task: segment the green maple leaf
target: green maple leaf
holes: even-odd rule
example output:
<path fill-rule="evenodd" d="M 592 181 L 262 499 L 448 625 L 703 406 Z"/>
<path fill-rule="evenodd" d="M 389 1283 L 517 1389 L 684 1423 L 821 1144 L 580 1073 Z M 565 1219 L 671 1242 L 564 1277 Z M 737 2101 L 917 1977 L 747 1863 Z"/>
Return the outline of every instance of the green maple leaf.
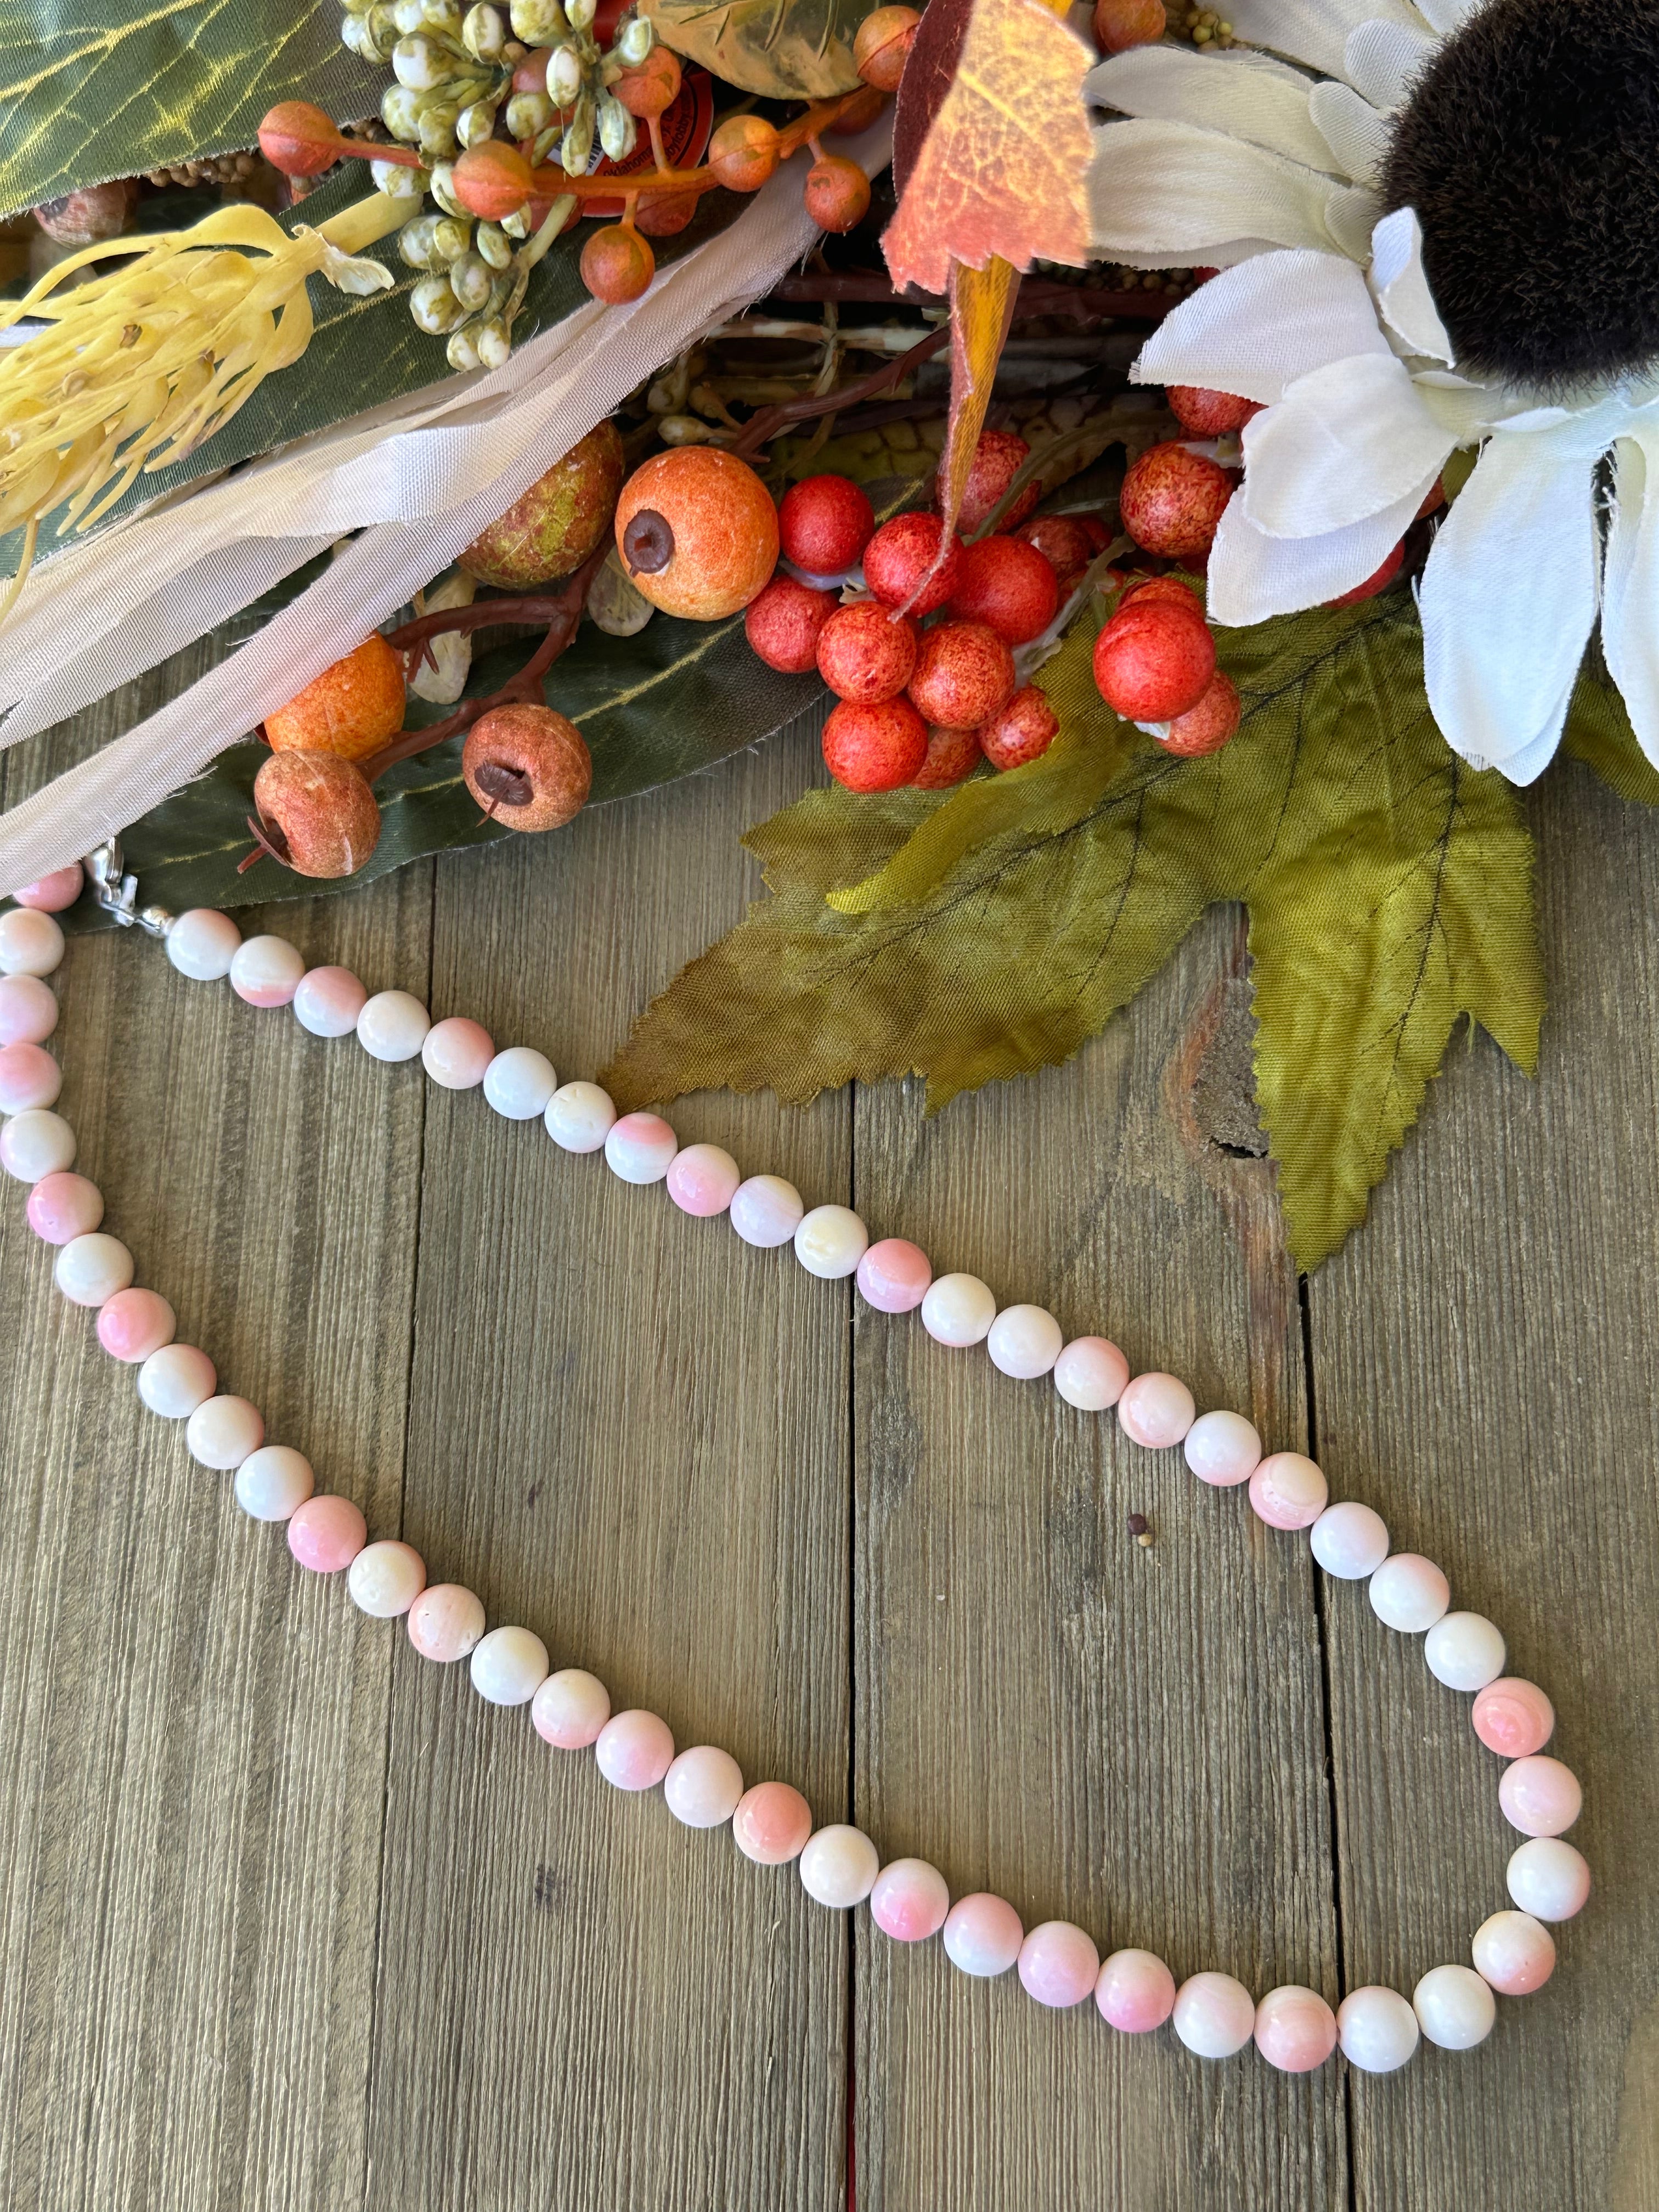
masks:
<path fill-rule="evenodd" d="M 1319 611 L 1223 636 L 1222 659 L 1239 687 L 1244 711 L 1239 735 L 1208 760 L 1175 761 L 1103 708 L 1090 678 L 1092 624 L 1079 625 L 1040 678 L 1061 717 L 1061 734 L 1042 760 L 939 799 L 906 792 L 879 799 L 819 790 L 750 836 L 774 893 L 653 1003 L 604 1080 L 623 1103 L 666 1099 L 701 1087 L 769 1088 L 795 1102 L 848 1080 L 923 1073 L 931 1110 L 966 1089 L 1066 1059 L 1157 973 L 1206 905 L 1221 899 L 1248 902 L 1256 1013 L 1258 1093 L 1294 1250 L 1310 1267 L 1340 1243 L 1416 1114 L 1461 1017 L 1478 1020 L 1522 1066 L 1534 1066 L 1544 996 L 1533 910 L 1532 851 L 1516 792 L 1498 775 L 1469 770 L 1436 732 L 1422 687 L 1420 634 L 1407 593 L 1353 609 Z"/>

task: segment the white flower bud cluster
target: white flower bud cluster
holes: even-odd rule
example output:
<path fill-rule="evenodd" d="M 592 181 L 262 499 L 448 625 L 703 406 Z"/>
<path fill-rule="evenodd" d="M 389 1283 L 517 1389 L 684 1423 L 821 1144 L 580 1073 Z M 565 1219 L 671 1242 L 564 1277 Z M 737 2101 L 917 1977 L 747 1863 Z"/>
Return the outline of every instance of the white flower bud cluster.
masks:
<path fill-rule="evenodd" d="M 394 80 L 382 95 L 380 118 L 394 140 L 419 150 L 422 167 L 380 161 L 373 165 L 376 188 L 409 204 L 410 218 L 398 234 L 398 256 L 420 275 L 409 296 L 416 326 L 447 339 L 447 358 L 455 370 L 499 368 L 510 353 L 512 324 L 524 297 L 531 264 L 520 252 L 533 235 L 528 206 L 500 223 L 477 223 L 453 193 L 453 165 L 464 151 L 498 137 L 512 141 L 537 166 L 555 159 L 571 178 L 586 174 L 598 150 L 613 161 L 625 160 L 638 143 L 635 119 L 611 89 L 619 76 L 647 60 L 656 41 L 652 21 L 630 11 L 617 25 L 608 53 L 592 36 L 597 0 L 479 0 L 464 9 L 458 0 L 343 0 L 342 44 L 362 59 L 390 67 Z M 537 49 L 546 52 L 544 66 L 530 58 Z M 428 194 L 439 212 L 422 212 Z"/>

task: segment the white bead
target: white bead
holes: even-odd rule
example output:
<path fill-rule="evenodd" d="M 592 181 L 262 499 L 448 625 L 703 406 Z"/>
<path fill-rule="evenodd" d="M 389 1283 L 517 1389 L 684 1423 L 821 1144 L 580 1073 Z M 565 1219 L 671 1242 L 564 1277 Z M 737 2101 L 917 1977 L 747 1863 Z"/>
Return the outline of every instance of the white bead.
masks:
<path fill-rule="evenodd" d="M 604 1148 L 607 1165 L 620 1181 L 641 1187 L 663 1180 L 680 1145 L 674 1131 L 660 1116 L 639 1111 L 621 1117 L 606 1133 Z"/>
<path fill-rule="evenodd" d="M 1053 1370 L 1054 1383 L 1060 1396 L 1068 1404 L 1085 1412 L 1103 1412 L 1115 1405 L 1128 1377 L 1128 1364 L 1119 1349 L 1108 1340 L 1092 1336 L 1074 1340 L 1062 1349 Z"/>
<path fill-rule="evenodd" d="M 1425 1660 L 1435 1678 L 1455 1691 L 1476 1692 L 1502 1675 L 1505 1656 L 1504 1638 L 1493 1623 L 1472 1611 L 1447 1613 L 1427 1631 L 1425 1642 Z"/>
<path fill-rule="evenodd" d="M 1372 1573 L 1368 1589 L 1372 1608 L 1387 1626 L 1406 1633 L 1425 1632 L 1446 1613 L 1450 1589 L 1443 1571 L 1419 1554 L 1394 1554 Z"/>
<path fill-rule="evenodd" d="M 1248 1990 L 1233 1978 L 1213 1972 L 1196 1974 L 1182 1984 L 1177 1992 L 1171 2017 L 1177 2038 L 1197 2056 L 1209 2059 L 1227 2058 L 1245 2047 L 1254 2036 L 1256 2007 Z"/>
<path fill-rule="evenodd" d="M 849 1209 L 837 1205 L 824 1205 L 807 1212 L 796 1231 L 793 1241 L 796 1257 L 809 1273 L 823 1279 L 842 1279 L 854 1273 L 869 1245 L 868 1235 L 862 1219 Z"/>
<path fill-rule="evenodd" d="M 1355 1501 L 1346 1501 L 1328 1506 L 1312 1526 L 1310 1540 L 1315 1559 L 1325 1572 L 1340 1579 L 1358 1579 L 1371 1576 L 1388 1557 L 1389 1539 L 1385 1522 L 1371 1508 Z"/>
<path fill-rule="evenodd" d="M 364 1049 L 377 1060 L 390 1063 L 403 1062 L 417 1057 L 432 1022 L 426 1008 L 408 993 L 390 989 L 368 998 L 358 1017 L 355 1031 Z"/>
<path fill-rule="evenodd" d="M 955 1348 L 974 1346 L 987 1338 L 996 1315 L 995 1301 L 988 1285 L 969 1273 L 956 1273 L 935 1279 L 924 1297 L 920 1311 L 925 1329 L 938 1342 Z"/>
<path fill-rule="evenodd" d="M 1197 1417 L 1181 1442 L 1187 1467 L 1200 1480 L 1218 1486 L 1232 1486 L 1248 1480 L 1262 1457 L 1260 1433 L 1248 1419 L 1231 1410 L 1217 1409 Z"/>
<path fill-rule="evenodd" d="M 489 1104 L 505 1118 L 521 1121 L 536 1118 L 544 1113 L 556 1089 L 556 1075 L 551 1064 L 539 1051 L 523 1046 L 508 1048 L 495 1054 L 483 1074 L 483 1092 Z"/>
<path fill-rule="evenodd" d="M 312 1035 L 325 1038 L 336 1038 L 354 1033 L 357 1017 L 368 995 L 360 981 L 348 971 L 334 965 L 308 970 L 296 988 L 292 1003 L 292 1012 L 301 1027 Z"/>
<path fill-rule="evenodd" d="M 198 1462 L 215 1469 L 226 1470 L 238 1468 L 264 1443 L 264 1425 L 262 1415 L 246 1399 L 228 1394 L 209 1397 L 190 1415 L 186 1428 L 186 1447 Z"/>
<path fill-rule="evenodd" d="M 783 1177 L 768 1174 L 750 1177 L 741 1183 L 727 1210 L 730 1224 L 743 1241 L 760 1249 L 772 1249 L 791 1243 L 805 1215 L 804 1203 L 797 1188 Z"/>
<path fill-rule="evenodd" d="M 1368 2073 L 1390 2073 L 1407 2063 L 1415 2052 L 1420 2034 L 1417 2016 L 1408 2001 L 1396 1990 L 1379 1985 L 1368 1985 L 1352 1991 L 1337 2010 L 1340 2047 L 1352 2064 Z"/>
<path fill-rule="evenodd" d="M 237 1502 L 251 1517 L 265 1522 L 286 1521 L 314 1492 L 314 1474 L 309 1462 L 296 1449 L 268 1444 L 252 1451 L 236 1468 L 234 1488 Z"/>
<path fill-rule="evenodd" d="M 1510 1856 L 1506 1873 L 1506 1885 L 1516 1906 L 1544 1922 L 1558 1922 L 1572 1917 L 1580 1910 L 1588 1895 L 1590 1878 L 1588 1865 L 1579 1850 L 1559 1838 L 1533 1838 L 1522 1843 Z"/>
<path fill-rule="evenodd" d="M 52 973 L 61 963 L 64 949 L 64 932 L 52 914 L 34 909 L 19 908 L 0 914 L 0 974 L 44 976 Z"/>
<path fill-rule="evenodd" d="M 1473 1968 L 1450 1963 L 1432 1969 L 1419 1981 L 1412 2002 L 1424 2037 L 1444 2050 L 1462 2050 L 1474 2047 L 1484 2040 L 1495 2021 L 1495 2000 L 1491 1988 Z"/>
<path fill-rule="evenodd" d="M 1003 1373 L 1017 1379 L 1034 1379 L 1052 1370 L 1064 1345 L 1063 1334 L 1053 1316 L 1036 1304 L 1024 1304 L 1005 1308 L 996 1315 L 987 1337 L 987 1351 L 994 1364 Z"/>
<path fill-rule="evenodd" d="M 664 1797 L 670 1813 L 684 1825 L 701 1830 L 720 1826 L 731 1819 L 744 1791 L 744 1776 L 735 1759 L 719 1747 L 704 1745 L 691 1747 L 676 1755 L 663 1780 Z"/>
<path fill-rule="evenodd" d="M 350 1562 L 347 1570 L 347 1592 L 359 1609 L 373 1619 L 396 1619 L 405 1614 L 425 1586 L 425 1566 L 418 1553 L 406 1544 L 394 1539 L 367 1543 Z"/>
<path fill-rule="evenodd" d="M 0 1130 L 0 1163 L 9 1174 L 31 1185 L 50 1174 L 69 1169 L 76 1156 L 76 1139 L 69 1123 L 51 1109 L 31 1109 L 9 1119 Z"/>
<path fill-rule="evenodd" d="M 155 1352 L 138 1368 L 137 1386 L 142 1402 L 155 1414 L 170 1419 L 186 1419 L 214 1394 L 217 1376 L 212 1362 L 204 1352 L 192 1346 L 175 1342 Z"/>
<path fill-rule="evenodd" d="M 176 917 L 164 939 L 167 957 L 177 971 L 191 980 L 216 981 L 227 977 L 241 940 L 241 933 L 228 915 L 211 908 L 198 908 Z"/>
<path fill-rule="evenodd" d="M 613 1101 L 599 1085 L 586 1082 L 569 1082 L 556 1091 L 545 1106 L 544 1122 L 548 1133 L 561 1147 L 573 1153 L 586 1154 L 600 1149 L 617 1117 Z"/>
<path fill-rule="evenodd" d="M 114 1237 L 98 1231 L 73 1238 L 60 1249 L 54 1267 L 54 1279 L 61 1293 L 72 1303 L 83 1307 L 96 1307 L 131 1284 L 134 1273 L 133 1257 L 126 1247 Z"/>
<path fill-rule="evenodd" d="M 285 1006 L 292 1002 L 306 971 L 306 963 L 296 947 L 280 936 L 266 934 L 245 940 L 236 948 L 228 972 L 233 991 L 246 1003 L 256 1007 Z"/>
<path fill-rule="evenodd" d="M 468 1662 L 473 1687 L 486 1701 L 501 1707 L 529 1703 L 549 1674 L 548 1651 L 541 1638 L 525 1627 L 507 1626 L 488 1632 L 473 1648 Z"/>
<path fill-rule="evenodd" d="M 872 1839 L 852 1825 L 835 1824 L 815 1832 L 803 1849 L 798 1863 L 803 1887 L 816 1902 L 833 1910 L 847 1910 L 869 1896 L 880 1869 L 880 1856 Z"/>

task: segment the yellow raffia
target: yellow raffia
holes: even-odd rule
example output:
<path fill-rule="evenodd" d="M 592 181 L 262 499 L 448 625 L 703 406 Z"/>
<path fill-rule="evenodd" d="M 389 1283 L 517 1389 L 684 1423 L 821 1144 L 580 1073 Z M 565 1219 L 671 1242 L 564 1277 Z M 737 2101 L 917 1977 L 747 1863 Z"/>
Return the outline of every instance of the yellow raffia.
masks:
<path fill-rule="evenodd" d="M 22 526 L 26 535 L 17 572 L 0 598 L 0 623 L 9 615 L 27 575 L 42 519 L 64 507 L 57 535 L 92 526 L 139 477 L 185 459 L 233 416 L 270 374 L 300 359 L 313 331 L 306 279 L 319 273 L 343 291 L 363 294 L 391 286 L 392 276 L 379 262 L 356 257 L 403 222 L 408 203 L 375 193 L 315 229 L 301 226 L 291 236 L 265 212 L 247 204 L 226 205 L 187 230 L 159 234 L 137 249 L 131 238 L 94 244 L 56 264 L 21 300 L 0 306 L 0 331 L 27 318 L 51 326 L 0 352 L 0 534 Z M 105 259 L 118 265 L 76 285 L 66 280 Z"/>

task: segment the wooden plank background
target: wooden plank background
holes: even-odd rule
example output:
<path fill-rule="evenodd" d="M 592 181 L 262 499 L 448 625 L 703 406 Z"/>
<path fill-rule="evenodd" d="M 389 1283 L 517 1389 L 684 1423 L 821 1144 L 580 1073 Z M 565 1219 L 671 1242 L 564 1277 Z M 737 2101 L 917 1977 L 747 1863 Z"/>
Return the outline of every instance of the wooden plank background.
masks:
<path fill-rule="evenodd" d="M 683 1103 L 675 1123 L 1056 1311 L 1252 1414 L 1438 1559 L 1556 1699 L 1599 1892 L 1543 1993 L 1501 2008 L 1490 2043 L 1375 2081 L 1334 2065 L 1301 2082 L 1053 2014 L 807 1904 L 797 1881 L 614 1791 L 310 1577 L 185 1453 L 59 1298 L 14 1187 L 0 1213 L 0 2206 L 57 2212 L 995 2212 L 1355 2207 L 1358 2212 L 1659 2212 L 1659 1665 L 1658 1212 L 1659 824 L 1568 769 L 1534 799 L 1553 995 L 1540 1083 L 1527 1085 L 1484 1042 L 1456 1049 L 1366 1227 L 1304 1286 L 1287 1261 L 1249 1094 L 1249 1006 L 1237 917 L 1216 912 L 1128 1015 L 1069 1066 L 924 1118 L 908 1086 L 824 1099 L 805 1114 L 716 1095 Z M 66 1111 L 140 1269 L 284 1438 L 429 1559 L 693 1741 L 713 1741 L 969 1887 L 1251 1983 L 1413 1980 L 1505 1900 L 1495 1765 L 1406 1640 L 1242 1507 L 1059 1403 L 672 1208 L 461 1098 L 180 977 L 131 936 L 76 941 L 61 975 Z M 675 967 L 738 917 L 757 886 L 736 836 L 811 780 L 810 731 L 511 849 L 417 866 L 363 893 L 270 908 L 262 925 L 588 1073 Z M 143 711 L 142 688 L 52 740 L 36 776 Z"/>

